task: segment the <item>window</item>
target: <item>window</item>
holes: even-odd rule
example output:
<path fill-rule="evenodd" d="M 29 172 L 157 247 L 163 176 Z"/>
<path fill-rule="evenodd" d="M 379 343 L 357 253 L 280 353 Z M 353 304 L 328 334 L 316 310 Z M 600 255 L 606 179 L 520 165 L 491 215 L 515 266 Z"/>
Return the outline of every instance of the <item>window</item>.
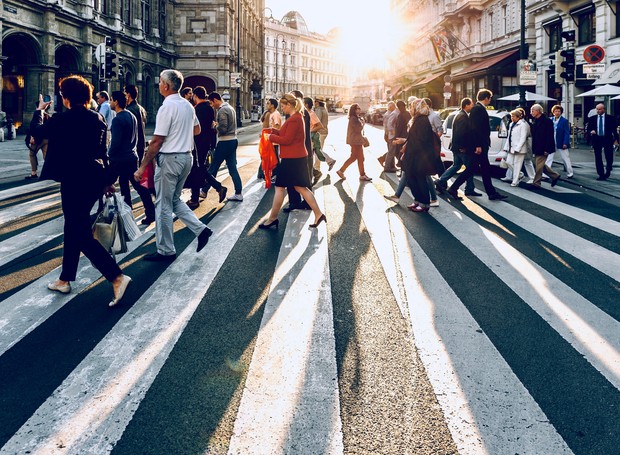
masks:
<path fill-rule="evenodd" d="M 475 37 L 476 43 L 480 43 L 482 40 L 482 21 L 481 19 L 477 19 L 475 24 L 476 26 L 475 33 Z"/>
<path fill-rule="evenodd" d="M 160 0 L 159 5 L 159 22 L 158 26 L 159 30 L 159 35 L 161 39 L 165 41 L 166 35 L 166 13 L 167 5 L 166 0 Z"/>
<path fill-rule="evenodd" d="M 493 22 L 494 16 L 492 12 L 491 11 L 488 15 L 488 22 L 489 38 L 492 39 L 494 38 L 494 33 Z"/>
<path fill-rule="evenodd" d="M 508 31 L 508 22 L 507 11 L 507 7 L 508 6 L 504 5 L 501 7 L 502 21 L 502 27 L 501 34 L 505 35 Z"/>
<path fill-rule="evenodd" d="M 141 0 L 142 12 L 142 30 L 145 35 L 150 34 L 151 28 L 151 17 L 150 19 L 151 11 L 150 0 Z"/>
<path fill-rule="evenodd" d="M 583 45 L 590 44 L 595 42 L 596 32 L 596 23 L 595 10 L 592 8 L 587 11 L 582 13 L 577 16 L 578 30 L 578 44 Z"/>
<path fill-rule="evenodd" d="M 121 18 L 122 22 L 126 24 L 130 24 L 130 15 L 131 1 L 129 0 L 121 0 Z"/>
<path fill-rule="evenodd" d="M 548 53 L 554 52 L 562 48 L 562 39 L 561 35 L 562 29 L 562 21 L 557 21 L 545 26 L 549 39 Z"/>

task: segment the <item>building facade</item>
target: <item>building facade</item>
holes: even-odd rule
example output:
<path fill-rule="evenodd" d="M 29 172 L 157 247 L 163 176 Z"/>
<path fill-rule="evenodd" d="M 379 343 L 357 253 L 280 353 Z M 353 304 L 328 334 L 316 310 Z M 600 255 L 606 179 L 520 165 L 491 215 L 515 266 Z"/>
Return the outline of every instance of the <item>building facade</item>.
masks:
<path fill-rule="evenodd" d="M 299 89 L 307 96 L 314 98 L 318 96 L 325 98 L 328 106 L 348 97 L 350 92 L 349 81 L 344 65 L 337 57 L 336 45 L 338 37 L 338 30 L 332 30 L 326 35 L 311 32 L 302 16 L 298 12 L 292 11 L 285 15 L 280 22 L 271 16 L 264 19 L 265 34 L 264 39 L 264 98 L 279 98 L 282 94 L 294 89 Z"/>
<path fill-rule="evenodd" d="M 263 43 L 262 13 L 265 0 L 210 0 L 206 2 L 158 0 L 0 0 L 1 9 L 0 32 L 0 63 L 2 67 L 2 95 L 0 99 L 0 121 L 10 117 L 18 127 L 28 122 L 39 93 L 53 96 L 55 109 L 62 109 L 62 101 L 58 94 L 58 79 L 70 74 L 79 74 L 91 81 L 96 90 L 117 90 L 127 83 L 136 84 L 139 90 L 139 101 L 146 109 L 152 122 L 162 99 L 158 89 L 158 75 L 165 68 L 177 68 L 185 74 L 189 86 L 203 85 L 209 90 L 229 91 L 232 73 L 240 73 L 240 103 L 248 116 L 253 92 L 260 98 L 262 74 Z M 103 83 L 99 81 L 95 50 L 98 44 L 103 43 L 106 35 L 117 40 L 114 49 L 123 73 L 122 79 Z M 236 103 L 236 90 L 230 90 L 231 103 Z"/>

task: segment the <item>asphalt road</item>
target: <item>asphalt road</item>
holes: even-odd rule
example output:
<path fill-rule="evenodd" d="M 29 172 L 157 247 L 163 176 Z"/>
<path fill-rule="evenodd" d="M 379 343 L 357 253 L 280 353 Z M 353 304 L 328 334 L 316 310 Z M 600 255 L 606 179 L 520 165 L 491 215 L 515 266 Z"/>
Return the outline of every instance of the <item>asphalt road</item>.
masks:
<path fill-rule="evenodd" d="M 616 178 L 596 187 L 588 154 L 575 153 L 576 179 L 535 192 L 494 180 L 496 187 L 510 198 L 505 202 L 488 201 L 487 197 L 455 201 L 445 196 L 429 214 L 414 214 L 405 208 L 413 201 L 407 191 L 397 205 L 382 198 L 395 190 L 397 177 L 383 174 L 375 158 L 383 152 L 381 128 L 367 125 L 366 170 L 373 182 L 359 182 L 355 164 L 341 181 L 334 172 L 347 157 L 345 116 L 331 116 L 327 150 L 339 163 L 315 186 L 315 194 L 329 221 L 317 230 L 307 229 L 313 215 L 303 211 L 281 213 L 279 230 L 257 230 L 271 208 L 272 193 L 256 180 L 259 124 L 250 125 L 241 131 L 238 158 L 244 189 L 244 202 L 219 204 L 213 191 L 195 213 L 216 232 L 203 252 L 196 254 L 194 236 L 179 220 L 175 223 L 176 262 L 169 264 L 146 263 L 140 259 L 155 248 L 152 227 L 130 245 L 130 251 L 117 260 L 134 281 L 118 308 L 107 308 L 112 290 L 83 257 L 73 293 L 65 296 L 48 292 L 44 285 L 57 277 L 62 255 L 62 219 L 56 184 L 22 182 L 23 162 L 7 153 L 1 161 L 7 169 L 0 193 L 0 453 L 233 454 L 515 454 L 617 454 L 620 391 L 620 294 L 620 216 Z M 233 189 L 225 168 L 217 177 Z M 134 214 L 139 220 L 143 211 L 136 199 Z"/>

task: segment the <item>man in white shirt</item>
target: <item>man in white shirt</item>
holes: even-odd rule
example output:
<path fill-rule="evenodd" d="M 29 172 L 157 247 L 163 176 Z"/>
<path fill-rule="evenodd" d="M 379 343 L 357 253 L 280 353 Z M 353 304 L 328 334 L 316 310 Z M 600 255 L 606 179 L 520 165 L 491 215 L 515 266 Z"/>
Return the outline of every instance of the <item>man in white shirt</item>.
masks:
<path fill-rule="evenodd" d="M 116 114 L 114 110 L 110 107 L 109 100 L 109 95 L 106 91 L 102 91 L 97 94 L 97 103 L 99 104 L 98 111 L 104 118 L 107 125 L 107 137 L 106 146 L 109 146 L 111 137 L 111 129 L 112 121 Z"/>
<path fill-rule="evenodd" d="M 180 96 L 179 92 L 183 82 L 183 76 L 179 71 L 168 69 L 160 73 L 159 90 L 164 100 L 157 114 L 154 134 L 140 167 L 134 174 L 136 180 L 140 180 L 146 167 L 153 159 L 158 160 L 154 178 L 156 194 L 155 208 L 156 216 L 156 238 L 157 252 L 146 255 L 144 260 L 162 262 L 172 262 L 176 257 L 173 235 L 173 219 L 175 215 L 198 237 L 197 252 L 201 251 L 207 243 L 212 231 L 198 219 L 192 210 L 180 198 L 184 183 L 192 167 L 192 150 L 194 146 L 194 136 L 200 134 L 200 125 L 192 105 Z"/>

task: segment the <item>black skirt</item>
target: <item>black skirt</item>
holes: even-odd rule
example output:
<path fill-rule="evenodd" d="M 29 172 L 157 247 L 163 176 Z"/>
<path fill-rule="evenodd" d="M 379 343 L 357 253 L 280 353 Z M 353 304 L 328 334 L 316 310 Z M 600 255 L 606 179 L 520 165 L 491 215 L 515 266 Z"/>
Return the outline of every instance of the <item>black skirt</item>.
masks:
<path fill-rule="evenodd" d="M 279 187 L 289 187 L 298 186 L 310 188 L 311 185 L 307 157 L 303 157 L 301 158 L 282 158 L 280 164 L 278 165 L 275 185 Z"/>

